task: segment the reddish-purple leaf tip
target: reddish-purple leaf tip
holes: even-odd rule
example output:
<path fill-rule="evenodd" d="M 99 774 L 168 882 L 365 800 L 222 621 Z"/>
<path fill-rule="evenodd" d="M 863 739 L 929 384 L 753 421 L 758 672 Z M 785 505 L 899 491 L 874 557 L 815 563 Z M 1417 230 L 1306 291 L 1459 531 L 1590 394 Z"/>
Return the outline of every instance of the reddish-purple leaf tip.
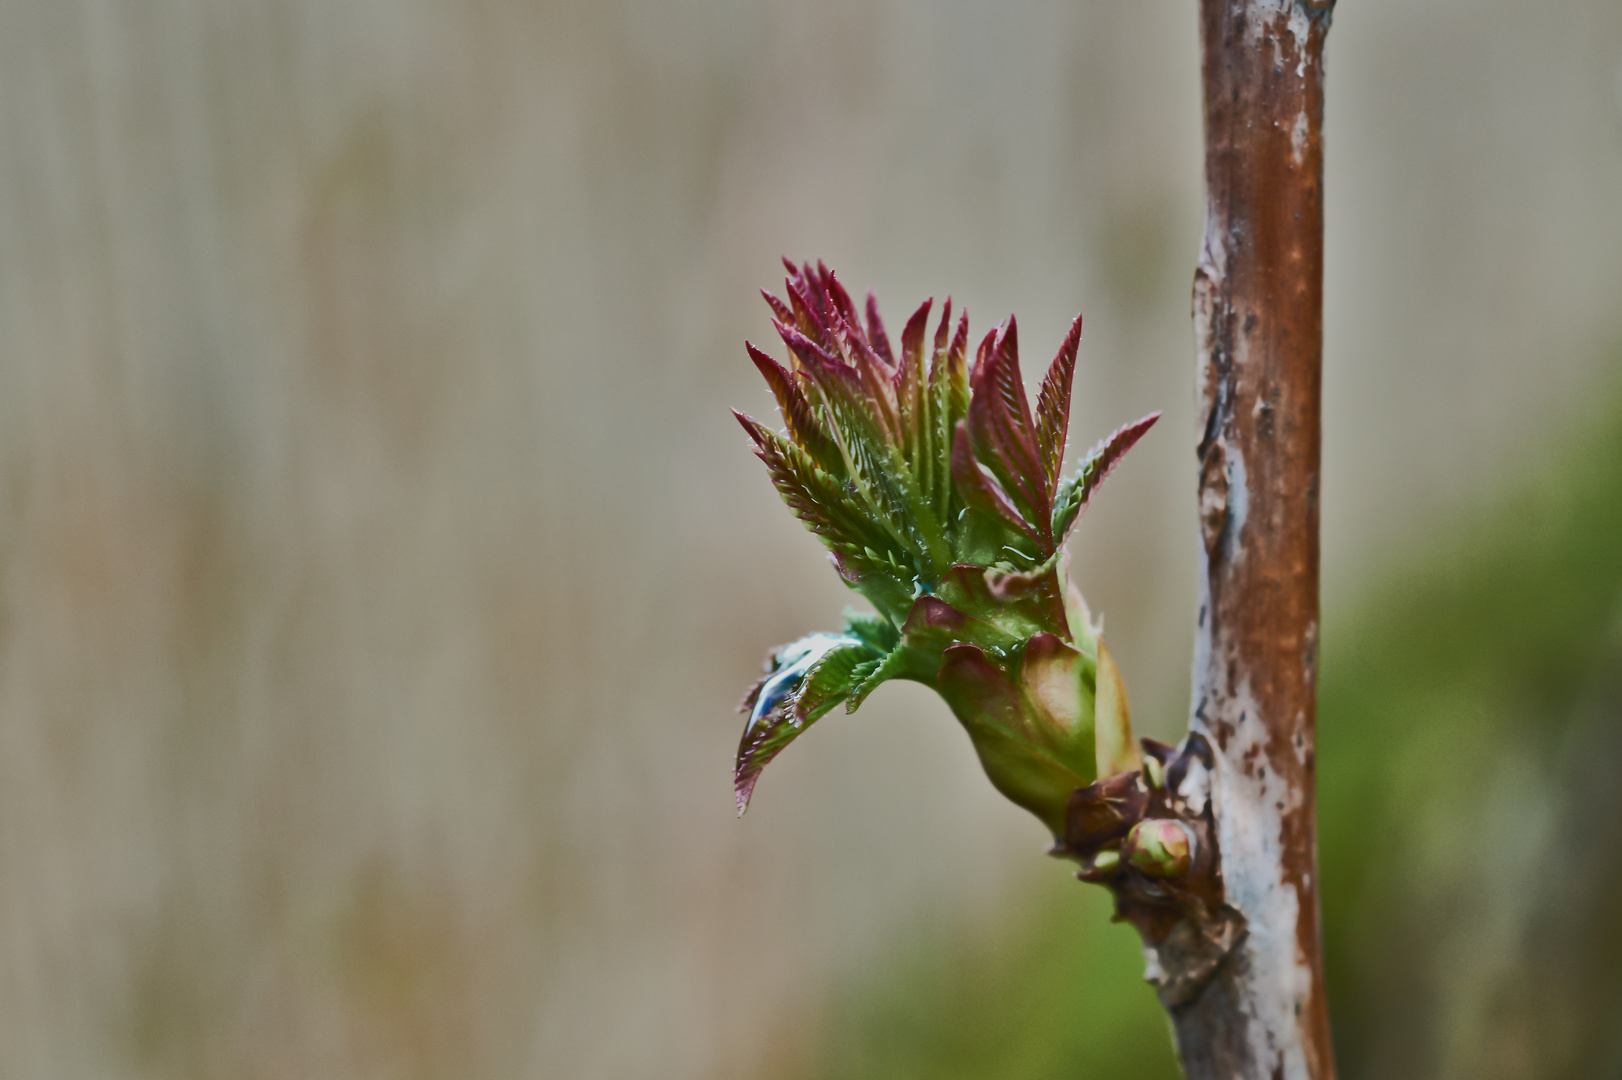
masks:
<path fill-rule="evenodd" d="M 866 297 L 867 337 L 875 353 L 891 367 L 895 367 L 895 359 L 885 326 L 882 320 L 874 293 L 869 289 Z"/>
<path fill-rule="evenodd" d="M 950 471 L 953 482 L 966 503 L 983 513 L 1000 518 L 1012 528 L 1029 538 L 1040 547 L 1045 547 L 1042 536 L 1024 517 L 1015 506 L 996 477 L 988 474 L 973 452 L 972 441 L 966 422 L 960 421 L 954 433 L 950 459 Z"/>
<path fill-rule="evenodd" d="M 927 327 L 928 318 L 933 305 L 933 297 L 925 300 L 909 319 L 903 330 L 902 339 L 902 348 L 904 357 L 909 357 L 912 364 L 918 364 L 920 360 L 923 340 Z"/>
<path fill-rule="evenodd" d="M 1037 436 L 1050 489 L 1057 485 L 1062 468 L 1066 441 L 1074 371 L 1083 317 L 1078 313 L 1051 364 L 1040 389 L 1037 410 Z"/>
<path fill-rule="evenodd" d="M 742 817 L 747 809 L 755 786 L 760 775 L 758 771 L 750 774 L 735 776 L 735 795 L 738 817 Z"/>
<path fill-rule="evenodd" d="M 758 448 L 765 448 L 767 440 L 764 430 L 759 423 L 738 409 L 730 409 L 731 412 Z"/>

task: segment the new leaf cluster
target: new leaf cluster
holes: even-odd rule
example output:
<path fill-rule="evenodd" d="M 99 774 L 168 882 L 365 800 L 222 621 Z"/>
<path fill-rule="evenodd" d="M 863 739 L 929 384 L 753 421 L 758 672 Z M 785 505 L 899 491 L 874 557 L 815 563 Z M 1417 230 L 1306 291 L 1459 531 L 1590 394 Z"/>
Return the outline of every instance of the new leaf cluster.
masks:
<path fill-rule="evenodd" d="M 871 293 L 861 314 L 844 288 L 825 266 L 787 262 L 786 300 L 763 292 L 790 358 L 786 366 L 750 343 L 746 348 L 775 397 L 785 427 L 779 432 L 735 411 L 786 504 L 826 546 L 841 577 L 873 604 L 875 614 L 848 613 L 843 633 L 814 635 L 774 651 L 767 674 L 742 703 L 750 718 L 738 754 L 734 779 L 741 813 L 764 765 L 812 722 L 841 702 L 852 712 L 879 683 L 904 677 L 935 686 L 969 729 L 994 784 L 1050 820 L 1053 788 L 1085 785 L 1094 773 L 1092 717 L 1100 649 L 1096 633 L 1064 571 L 1064 542 L 1099 485 L 1160 414 L 1126 425 L 1095 446 L 1074 475 L 1061 477 L 1081 316 L 1077 316 L 1048 369 L 1032 412 L 1019 366 L 1017 325 L 1012 315 L 981 339 L 970 362 L 967 312 L 954 321 L 949 297 L 930 334 L 933 300 L 926 300 L 907 321 L 895 350 Z"/>

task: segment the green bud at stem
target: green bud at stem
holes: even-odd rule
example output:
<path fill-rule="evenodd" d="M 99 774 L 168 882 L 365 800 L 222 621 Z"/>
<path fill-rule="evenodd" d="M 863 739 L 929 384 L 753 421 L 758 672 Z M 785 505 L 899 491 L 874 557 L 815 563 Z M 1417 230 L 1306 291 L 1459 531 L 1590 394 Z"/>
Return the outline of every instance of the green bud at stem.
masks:
<path fill-rule="evenodd" d="M 1149 819 L 1138 823 L 1130 831 L 1123 846 L 1123 854 L 1129 864 L 1147 876 L 1161 878 L 1179 877 L 1187 872 L 1192 861 L 1193 839 L 1187 827 L 1181 822 L 1170 819 Z"/>

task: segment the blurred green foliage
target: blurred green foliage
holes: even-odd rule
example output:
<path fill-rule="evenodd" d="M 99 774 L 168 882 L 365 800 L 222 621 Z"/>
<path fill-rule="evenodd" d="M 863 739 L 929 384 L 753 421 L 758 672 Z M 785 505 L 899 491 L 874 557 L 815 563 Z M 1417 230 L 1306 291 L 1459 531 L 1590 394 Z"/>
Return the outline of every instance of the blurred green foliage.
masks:
<path fill-rule="evenodd" d="M 1611 407 L 1581 431 L 1558 438 L 1482 509 L 1422 542 L 1380 586 L 1343 614 L 1331 611 L 1323 639 L 1319 733 L 1320 841 L 1328 977 L 1342 1077 L 1622 1077 L 1622 791 L 1614 772 L 1622 760 L 1622 397 L 1611 394 Z M 1165 1019 L 1141 977 L 1141 956 L 1132 930 L 1109 922 L 1106 894 L 1074 885 L 1056 866 L 1036 884 L 1019 928 L 999 935 L 924 933 L 830 1007 L 819 1060 L 808 1071 L 830 1080 L 1154 1078 L 1177 1076 Z"/>
<path fill-rule="evenodd" d="M 1048 869 L 1019 929 L 1007 934 L 937 933 L 914 945 L 915 953 L 833 1008 L 822 1050 L 825 1056 L 817 1075 L 839 1080 L 1028 1080 L 1095 1075 L 1170 1080 L 1179 1076 L 1165 1018 L 1151 988 L 1141 980 L 1143 962 L 1136 932 L 1126 924 L 1111 923 L 1109 894 L 1071 880 L 1061 864 Z"/>

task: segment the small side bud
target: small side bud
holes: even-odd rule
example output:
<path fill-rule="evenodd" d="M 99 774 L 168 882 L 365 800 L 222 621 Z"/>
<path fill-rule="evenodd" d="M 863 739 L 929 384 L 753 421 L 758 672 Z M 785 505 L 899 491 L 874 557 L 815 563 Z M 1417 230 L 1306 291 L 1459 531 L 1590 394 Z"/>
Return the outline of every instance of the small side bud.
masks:
<path fill-rule="evenodd" d="M 1142 820 L 1130 830 L 1123 846 L 1123 856 L 1129 864 L 1147 876 L 1161 878 L 1179 877 L 1187 873 L 1192 861 L 1194 840 L 1186 826 L 1174 819 L 1157 819 Z"/>
<path fill-rule="evenodd" d="M 1158 759 L 1146 756 L 1144 763 L 1144 773 L 1146 781 L 1150 789 L 1156 791 L 1162 791 L 1165 787 L 1164 767 Z"/>

